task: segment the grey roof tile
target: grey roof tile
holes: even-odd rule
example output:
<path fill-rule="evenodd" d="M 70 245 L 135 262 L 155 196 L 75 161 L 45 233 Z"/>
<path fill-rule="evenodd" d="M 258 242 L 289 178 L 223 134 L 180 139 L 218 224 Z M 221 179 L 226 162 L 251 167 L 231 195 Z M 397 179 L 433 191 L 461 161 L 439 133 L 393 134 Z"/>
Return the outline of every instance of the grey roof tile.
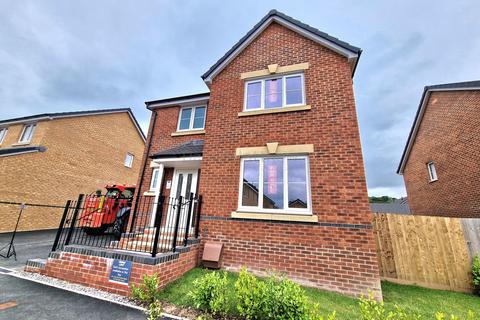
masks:
<path fill-rule="evenodd" d="M 172 148 L 166 149 L 153 154 L 150 158 L 162 158 L 177 157 L 198 156 L 202 156 L 203 152 L 204 140 L 199 139 L 197 140 L 193 140 L 183 143 Z"/>

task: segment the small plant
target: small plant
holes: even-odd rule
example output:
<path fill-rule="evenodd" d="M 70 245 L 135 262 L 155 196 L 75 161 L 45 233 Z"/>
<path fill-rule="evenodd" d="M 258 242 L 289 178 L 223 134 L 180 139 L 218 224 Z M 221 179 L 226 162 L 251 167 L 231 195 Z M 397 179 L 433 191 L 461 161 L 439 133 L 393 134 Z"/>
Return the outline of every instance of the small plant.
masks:
<path fill-rule="evenodd" d="M 244 317 L 248 320 L 253 319 L 257 319 L 262 313 L 262 308 L 264 297 L 263 297 L 265 290 L 265 284 L 257 279 L 256 277 L 248 273 L 245 267 L 241 269 L 238 279 L 235 284 L 235 291 L 237 299 L 237 309 L 240 315 Z"/>
<path fill-rule="evenodd" d="M 188 293 L 192 299 L 195 307 L 196 308 L 214 315 L 226 315 L 228 312 L 228 307 L 226 291 L 228 282 L 225 272 L 221 274 L 214 271 L 194 281 L 193 284 L 194 289 Z"/>
<path fill-rule="evenodd" d="M 144 305 L 148 305 L 149 306 L 155 302 L 156 302 L 159 292 L 159 279 L 156 273 L 151 276 L 144 275 L 143 280 L 143 284 L 138 286 L 132 285 L 131 288 L 131 297 L 136 301 Z"/>
<path fill-rule="evenodd" d="M 420 320 L 422 316 L 413 314 L 408 314 L 402 309 L 396 305 L 394 311 L 388 311 L 386 310 L 383 302 L 376 301 L 373 296 L 373 294 L 369 291 L 369 296 L 366 298 L 362 296 L 359 300 L 359 304 L 362 320 Z"/>
<path fill-rule="evenodd" d="M 147 314 L 148 314 L 148 320 L 154 320 L 161 319 L 163 310 L 161 303 L 157 300 L 152 303 L 149 306 Z"/>
<path fill-rule="evenodd" d="M 478 255 L 477 255 L 473 258 L 472 269 L 472 275 L 474 290 L 475 293 L 480 296 L 480 259 Z"/>

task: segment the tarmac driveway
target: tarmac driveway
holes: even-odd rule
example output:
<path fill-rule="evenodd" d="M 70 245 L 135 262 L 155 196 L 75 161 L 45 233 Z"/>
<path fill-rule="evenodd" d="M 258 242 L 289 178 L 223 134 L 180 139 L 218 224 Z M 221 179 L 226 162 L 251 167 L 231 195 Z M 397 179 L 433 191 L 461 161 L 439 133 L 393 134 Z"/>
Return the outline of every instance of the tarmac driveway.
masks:
<path fill-rule="evenodd" d="M 56 234 L 56 230 L 47 230 L 45 231 L 41 231 L 21 232 L 16 234 L 14 242 L 15 248 L 17 255 L 17 261 L 12 257 L 8 259 L 0 258 L 0 267 L 3 267 L 18 270 L 23 270 L 27 260 L 34 258 L 47 258 L 51 250 Z M 0 248 L 8 244 L 10 241 L 12 234 L 10 233 L 0 233 Z M 2 250 L 2 254 L 6 255 L 6 251 Z"/>
<path fill-rule="evenodd" d="M 37 283 L 0 273 L 0 319 L 60 319 L 64 320 L 75 319 L 95 320 L 96 319 L 145 319 L 146 317 L 141 311 L 104 301 L 56 288 Z"/>

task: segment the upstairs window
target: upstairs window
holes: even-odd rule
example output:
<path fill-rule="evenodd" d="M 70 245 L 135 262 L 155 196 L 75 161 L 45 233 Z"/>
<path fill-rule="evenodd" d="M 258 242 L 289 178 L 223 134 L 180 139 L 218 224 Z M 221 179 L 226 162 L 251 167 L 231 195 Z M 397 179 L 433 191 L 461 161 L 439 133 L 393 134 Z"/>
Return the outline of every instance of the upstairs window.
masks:
<path fill-rule="evenodd" d="M 437 172 L 436 171 L 435 164 L 431 161 L 427 163 L 427 166 L 429 177 L 430 182 L 433 182 L 438 180 Z"/>
<path fill-rule="evenodd" d="M 19 140 L 19 143 L 29 143 L 31 140 L 33 135 L 34 129 L 35 131 L 36 124 L 28 124 L 23 127 L 22 133 Z"/>
<path fill-rule="evenodd" d="M 129 168 L 131 168 L 133 164 L 134 156 L 133 154 L 127 153 L 124 161 L 124 165 Z"/>
<path fill-rule="evenodd" d="M 0 145 L 2 144 L 4 140 L 8 130 L 7 128 L 0 128 Z"/>
<path fill-rule="evenodd" d="M 309 174 L 308 169 L 308 158 L 304 156 L 287 156 L 285 157 L 243 158 L 241 165 L 241 180 L 239 204 L 239 209 L 243 210 L 259 212 L 268 212 L 273 213 L 278 212 L 311 214 L 310 199 Z"/>
<path fill-rule="evenodd" d="M 305 104 L 304 79 L 303 74 L 293 74 L 289 75 L 273 77 L 257 80 L 247 81 L 245 84 L 245 96 L 244 111 L 247 111 L 278 108 L 290 106 L 299 106 Z"/>
<path fill-rule="evenodd" d="M 198 106 L 194 107 L 185 107 L 181 109 L 178 124 L 177 131 L 196 130 L 203 130 L 205 125 L 206 110 L 206 106 Z"/>

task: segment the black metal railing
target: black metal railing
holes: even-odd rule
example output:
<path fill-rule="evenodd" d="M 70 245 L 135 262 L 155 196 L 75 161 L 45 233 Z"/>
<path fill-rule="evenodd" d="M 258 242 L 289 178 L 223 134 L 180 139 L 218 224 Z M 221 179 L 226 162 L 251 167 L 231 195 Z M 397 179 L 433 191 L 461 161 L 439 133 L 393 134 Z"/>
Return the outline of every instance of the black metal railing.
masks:
<path fill-rule="evenodd" d="M 148 253 L 154 256 L 158 253 L 169 252 L 175 252 L 178 246 L 187 245 L 190 238 L 198 238 L 202 197 L 191 194 L 187 197 L 170 198 L 160 195 L 156 201 L 156 197 L 141 196 L 137 198 L 124 198 L 106 195 L 81 195 L 75 200 L 67 201 L 52 249 L 52 251 L 61 250 L 67 245 L 78 245 L 111 249 Z"/>

